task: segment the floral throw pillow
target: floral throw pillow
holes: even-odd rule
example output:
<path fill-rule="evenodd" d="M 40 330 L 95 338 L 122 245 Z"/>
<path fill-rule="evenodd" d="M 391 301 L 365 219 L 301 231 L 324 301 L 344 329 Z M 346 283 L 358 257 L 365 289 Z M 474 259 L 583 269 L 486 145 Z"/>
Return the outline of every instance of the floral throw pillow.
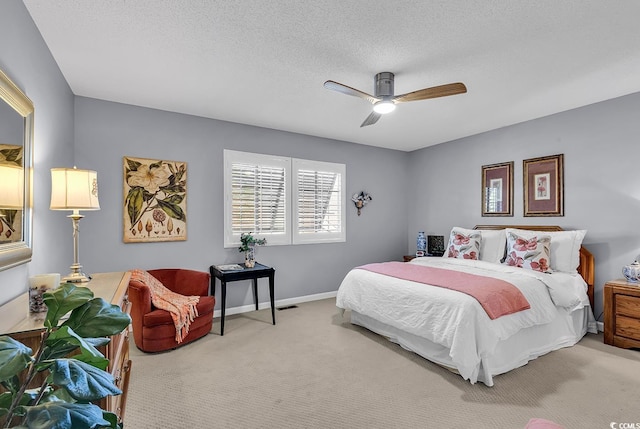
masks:
<path fill-rule="evenodd" d="M 451 258 L 455 258 L 477 260 L 480 252 L 481 238 L 480 232 L 475 232 L 468 234 L 462 232 L 455 229 L 453 229 L 450 236 L 447 257 Z"/>
<path fill-rule="evenodd" d="M 523 237 L 511 232 L 507 232 L 507 256 L 504 264 L 541 272 L 551 273 L 550 262 L 550 249 L 551 237 L 547 235 L 541 236 Z"/>

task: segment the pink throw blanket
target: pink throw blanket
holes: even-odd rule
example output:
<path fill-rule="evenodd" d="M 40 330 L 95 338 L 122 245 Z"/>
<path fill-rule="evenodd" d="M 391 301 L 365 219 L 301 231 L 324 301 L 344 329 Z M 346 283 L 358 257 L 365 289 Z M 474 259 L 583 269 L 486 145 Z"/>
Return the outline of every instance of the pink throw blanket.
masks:
<path fill-rule="evenodd" d="M 529 309 L 530 305 L 520 290 L 512 284 L 504 280 L 441 268 L 428 267 L 400 262 L 386 262 L 363 265 L 357 268 L 405 280 L 446 288 L 458 291 L 474 297 L 480 304 L 492 320 L 502 316 Z"/>

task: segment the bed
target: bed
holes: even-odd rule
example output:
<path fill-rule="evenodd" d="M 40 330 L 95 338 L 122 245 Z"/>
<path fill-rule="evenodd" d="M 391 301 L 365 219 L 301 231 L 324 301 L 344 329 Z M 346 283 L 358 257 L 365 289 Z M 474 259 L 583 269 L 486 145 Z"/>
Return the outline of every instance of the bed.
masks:
<path fill-rule="evenodd" d="M 336 304 L 341 311 L 350 310 L 350 322 L 368 329 L 435 363 L 458 373 L 471 383 L 481 382 L 493 387 L 494 377 L 522 366 L 531 360 L 555 350 L 574 345 L 588 332 L 597 333 L 593 310 L 594 257 L 581 245 L 586 230 L 565 231 L 557 226 L 503 226 L 479 225 L 470 230 L 456 227 L 451 230 L 448 248 L 443 257 L 416 258 L 407 263 L 393 262 L 356 267 L 345 276 L 338 290 Z M 469 290 L 482 291 L 495 302 L 505 300 L 481 287 L 465 283 L 475 280 L 487 283 L 488 279 L 525 299 L 527 306 L 503 310 L 502 314 L 491 314 L 492 301 L 471 296 Z M 454 290 L 439 283 L 444 275 L 457 278 L 462 289 Z M 397 270 L 410 271 L 414 277 L 398 274 Z"/>

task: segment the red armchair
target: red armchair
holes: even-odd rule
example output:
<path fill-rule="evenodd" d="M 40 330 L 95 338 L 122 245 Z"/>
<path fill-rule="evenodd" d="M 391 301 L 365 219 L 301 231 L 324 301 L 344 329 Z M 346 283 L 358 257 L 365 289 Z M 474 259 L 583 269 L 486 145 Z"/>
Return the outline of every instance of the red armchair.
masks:
<path fill-rule="evenodd" d="M 176 333 L 174 323 L 170 312 L 153 307 L 149 288 L 144 284 L 135 280 L 130 280 L 128 288 L 128 298 L 132 305 L 131 314 L 134 340 L 137 347 L 144 352 L 159 352 L 173 349 L 189 343 L 208 334 L 212 328 L 215 297 L 209 295 L 210 273 L 183 269 L 158 269 L 146 271 L 175 293 L 187 296 L 195 295 L 201 297 L 197 305 L 198 317 L 191 323 L 188 335 L 178 344 L 175 339 Z"/>

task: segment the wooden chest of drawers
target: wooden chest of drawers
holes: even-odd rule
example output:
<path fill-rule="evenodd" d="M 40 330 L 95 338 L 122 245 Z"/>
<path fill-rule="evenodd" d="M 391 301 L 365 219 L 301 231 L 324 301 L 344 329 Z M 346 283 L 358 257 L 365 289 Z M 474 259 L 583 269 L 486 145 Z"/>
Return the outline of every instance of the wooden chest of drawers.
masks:
<path fill-rule="evenodd" d="M 629 283 L 625 280 L 614 280 L 606 283 L 604 287 L 604 340 L 606 344 L 612 345 L 623 348 L 640 348 L 640 284 Z"/>

